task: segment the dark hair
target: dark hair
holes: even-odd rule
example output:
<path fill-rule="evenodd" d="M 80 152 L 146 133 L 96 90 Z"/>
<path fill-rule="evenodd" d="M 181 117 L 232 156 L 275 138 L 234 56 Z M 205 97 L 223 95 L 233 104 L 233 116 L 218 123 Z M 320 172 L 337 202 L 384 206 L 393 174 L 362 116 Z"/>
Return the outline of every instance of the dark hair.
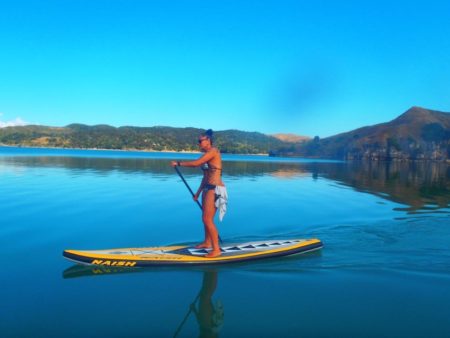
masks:
<path fill-rule="evenodd" d="M 210 129 L 207 130 L 203 133 L 200 135 L 206 137 L 211 141 L 211 145 L 213 142 L 213 131 Z"/>

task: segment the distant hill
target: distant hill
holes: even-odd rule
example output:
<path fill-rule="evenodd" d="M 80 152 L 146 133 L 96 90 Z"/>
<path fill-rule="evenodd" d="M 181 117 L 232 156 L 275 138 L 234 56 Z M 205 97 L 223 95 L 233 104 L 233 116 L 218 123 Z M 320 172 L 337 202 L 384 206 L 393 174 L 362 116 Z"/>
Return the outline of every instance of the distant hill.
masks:
<path fill-rule="evenodd" d="M 71 124 L 65 127 L 58 127 L 38 126 L 34 125 L 0 128 L 0 143 L 6 145 L 45 147 L 114 149 L 131 150 L 164 151 L 198 151 L 197 137 L 205 130 L 194 128 L 176 128 L 159 126 L 153 127 L 136 127 L 126 126 L 117 128 L 107 125 L 100 125 L 90 126 L 82 124 Z M 255 132 L 247 132 L 236 130 L 215 131 L 215 144 L 225 153 L 250 154 L 268 154 L 270 150 L 284 147 L 286 143 L 274 137 Z"/>
<path fill-rule="evenodd" d="M 450 114 L 417 107 L 413 107 L 406 112 L 390 122 L 360 128 L 352 131 L 321 139 L 316 137 L 308 142 L 273 151 L 271 155 L 278 156 L 282 155 L 342 159 L 398 160 L 446 160 L 450 158 Z"/>
<path fill-rule="evenodd" d="M 302 136 L 294 134 L 284 134 L 280 133 L 276 134 L 270 135 L 284 142 L 293 143 L 299 143 L 307 141 L 311 139 L 310 137 L 306 136 Z"/>

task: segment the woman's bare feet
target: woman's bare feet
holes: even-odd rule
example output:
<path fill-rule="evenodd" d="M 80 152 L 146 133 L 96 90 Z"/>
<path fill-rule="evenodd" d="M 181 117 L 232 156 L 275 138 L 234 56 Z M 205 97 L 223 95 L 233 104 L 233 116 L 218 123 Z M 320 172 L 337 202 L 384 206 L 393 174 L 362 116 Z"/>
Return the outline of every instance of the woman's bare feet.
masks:
<path fill-rule="evenodd" d="M 207 248 L 211 248 L 212 246 L 212 244 L 207 242 L 203 242 L 195 246 L 196 249 Z"/>
<path fill-rule="evenodd" d="M 213 250 L 209 252 L 209 253 L 204 256 L 204 257 L 209 258 L 213 258 L 217 257 L 221 255 L 221 253 L 220 249 L 218 250 Z"/>

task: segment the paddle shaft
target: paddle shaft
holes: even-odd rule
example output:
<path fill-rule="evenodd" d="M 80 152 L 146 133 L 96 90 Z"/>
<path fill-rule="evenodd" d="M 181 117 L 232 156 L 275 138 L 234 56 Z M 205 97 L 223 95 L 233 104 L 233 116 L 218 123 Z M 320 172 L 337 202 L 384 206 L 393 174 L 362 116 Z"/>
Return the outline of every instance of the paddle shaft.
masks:
<path fill-rule="evenodd" d="M 179 171 L 178 166 L 176 166 L 174 167 L 177 173 L 180 177 L 188 189 L 192 196 L 193 198 L 195 195 L 189 185 L 184 178 L 181 172 Z M 202 206 L 198 200 L 196 200 L 197 204 L 200 208 L 203 212 L 203 210 Z M 221 243 L 222 243 L 222 240 L 219 234 L 218 238 Z"/>
<path fill-rule="evenodd" d="M 194 193 L 184 178 L 181 172 L 179 171 L 178 166 L 175 166 L 174 168 L 190 192 L 193 198 L 195 195 Z M 196 200 L 198 206 L 199 206 L 201 210 L 203 210 L 202 206 L 198 200 Z"/>

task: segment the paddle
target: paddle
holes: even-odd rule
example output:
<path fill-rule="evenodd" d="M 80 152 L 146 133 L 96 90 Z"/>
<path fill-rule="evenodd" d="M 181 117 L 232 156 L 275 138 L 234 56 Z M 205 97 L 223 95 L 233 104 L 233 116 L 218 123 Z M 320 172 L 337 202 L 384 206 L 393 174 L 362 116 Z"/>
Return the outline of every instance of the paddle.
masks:
<path fill-rule="evenodd" d="M 190 187 L 184 178 L 181 172 L 179 171 L 178 166 L 174 166 L 175 169 L 178 174 L 184 183 L 185 185 L 188 189 L 192 196 L 193 198 L 195 195 Z M 203 212 L 203 210 L 202 206 L 198 200 L 196 200 L 197 204 L 200 208 Z M 218 238 L 220 243 L 222 243 L 222 240 L 219 234 Z"/>

